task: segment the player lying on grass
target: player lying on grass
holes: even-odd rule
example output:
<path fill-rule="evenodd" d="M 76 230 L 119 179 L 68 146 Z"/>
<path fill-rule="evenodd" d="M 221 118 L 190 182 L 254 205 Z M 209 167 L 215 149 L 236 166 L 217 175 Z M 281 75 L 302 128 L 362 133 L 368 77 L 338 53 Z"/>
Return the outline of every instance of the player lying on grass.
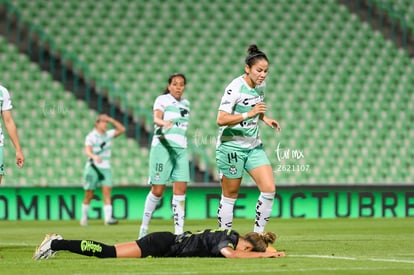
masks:
<path fill-rule="evenodd" d="M 143 258 L 151 256 L 154 257 L 215 257 L 238 258 L 272 258 L 285 256 L 285 252 L 279 252 L 269 245 L 274 243 L 276 236 L 273 232 L 258 233 L 252 232 L 241 237 L 237 231 L 225 229 L 207 229 L 205 230 L 193 233 L 188 231 L 178 235 L 168 232 L 157 232 L 149 234 L 138 240 L 130 242 L 115 244 L 113 246 L 90 240 L 64 240 L 59 234 L 47 234 L 45 238 L 33 255 L 33 259 L 47 259 L 56 254 L 57 251 L 64 250 L 87 256 L 93 256 L 101 258 Z"/>

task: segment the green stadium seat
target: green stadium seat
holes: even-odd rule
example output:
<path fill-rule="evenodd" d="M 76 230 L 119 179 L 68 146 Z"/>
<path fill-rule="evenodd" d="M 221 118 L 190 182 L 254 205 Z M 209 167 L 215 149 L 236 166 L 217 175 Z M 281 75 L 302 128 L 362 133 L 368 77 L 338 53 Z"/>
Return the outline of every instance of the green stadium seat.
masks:
<path fill-rule="evenodd" d="M 178 3 L 160 2 L 115 2 L 107 0 L 95 3 L 83 2 L 26 1 L 14 0 L 14 4 L 23 11 L 26 21 L 34 22 L 53 36 L 59 52 L 68 51 L 88 65 L 94 78 L 105 78 L 124 92 L 130 109 L 143 106 L 151 110 L 153 101 L 165 88 L 167 75 L 180 70 L 188 76 L 187 96 L 192 102 L 192 124 L 198 125 L 204 136 L 214 136 L 218 133 L 215 123 L 216 107 L 227 83 L 238 74 L 242 73 L 243 58 L 247 44 L 255 42 L 267 52 L 271 62 L 266 100 L 272 109 L 268 114 L 284 122 L 280 138 L 291 146 L 306 146 L 316 166 L 338 162 L 344 152 L 349 152 L 341 164 L 342 169 L 324 171 L 316 167 L 311 173 L 292 175 L 280 174 L 279 179 L 283 182 L 297 184 L 321 182 L 344 183 L 349 181 L 374 183 L 382 180 L 378 169 L 361 168 L 350 165 L 357 160 L 366 165 L 370 156 L 360 159 L 355 151 L 342 151 L 349 147 L 366 148 L 376 153 L 387 138 L 385 133 L 378 130 L 378 120 L 387 121 L 380 125 L 387 130 L 391 124 L 397 127 L 385 150 L 390 154 L 398 155 L 397 160 L 403 164 L 412 162 L 412 155 L 395 154 L 397 145 L 409 140 L 406 121 L 410 121 L 413 98 L 408 93 L 414 84 L 413 63 L 405 52 L 397 49 L 378 32 L 373 30 L 336 1 L 299 1 L 294 5 L 289 1 L 265 1 L 259 6 L 249 0 L 240 7 L 234 1 L 206 3 L 186 1 Z M 35 74 L 32 67 L 27 74 L 3 74 L 5 81 L 12 82 L 18 77 L 20 90 L 29 90 Z M 71 106 L 75 111 L 67 115 L 73 121 L 81 117 L 81 129 L 90 129 L 91 113 L 82 111 L 82 102 Z M 278 144 L 271 132 L 263 129 L 263 137 L 269 156 Z M 413 173 L 406 174 L 392 173 L 383 180 L 405 182 Z M 214 145 L 202 145 L 209 158 L 209 164 L 214 165 Z M 414 6 L 396 0 L 393 5 L 403 11 L 410 11 Z M 57 101 L 62 98 L 48 91 L 39 97 Z M 250 16 L 253 5 L 263 21 Z M 237 43 L 227 47 L 228 37 L 238 37 Z M 379 141 L 369 144 L 374 128 Z M 20 71 L 22 62 L 18 60 L 13 70 Z M 36 89 L 48 90 L 48 85 L 39 84 Z M 171 16 L 179 11 L 182 15 L 179 20 Z M 62 126 L 70 128 L 75 126 L 63 121 Z M 242 17 L 253 19 L 241 25 Z M 78 130 L 76 139 L 85 134 Z M 337 158 L 327 160 L 332 153 Z M 127 171 L 123 179 L 131 177 Z M 64 103 L 73 101 L 65 98 Z M 8 60 L 15 60 L 12 54 Z M 0 43 L 2 49 L 8 47 Z M 196 130 L 190 130 L 191 136 Z M 30 107 L 27 101 L 24 106 Z"/>

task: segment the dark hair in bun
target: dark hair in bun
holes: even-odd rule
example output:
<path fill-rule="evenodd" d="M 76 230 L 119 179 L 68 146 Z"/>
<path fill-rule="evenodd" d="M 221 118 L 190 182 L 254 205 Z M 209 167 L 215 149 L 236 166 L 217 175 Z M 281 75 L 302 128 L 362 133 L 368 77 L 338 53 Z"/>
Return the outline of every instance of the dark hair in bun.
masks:
<path fill-rule="evenodd" d="M 268 59 L 265 53 L 259 50 L 259 49 L 256 44 L 251 44 L 248 48 L 247 53 L 248 51 L 248 54 L 245 60 L 245 64 L 246 64 L 250 67 L 254 65 L 255 64 L 257 60 L 262 59 L 266 59 L 264 60 L 268 61 Z"/>

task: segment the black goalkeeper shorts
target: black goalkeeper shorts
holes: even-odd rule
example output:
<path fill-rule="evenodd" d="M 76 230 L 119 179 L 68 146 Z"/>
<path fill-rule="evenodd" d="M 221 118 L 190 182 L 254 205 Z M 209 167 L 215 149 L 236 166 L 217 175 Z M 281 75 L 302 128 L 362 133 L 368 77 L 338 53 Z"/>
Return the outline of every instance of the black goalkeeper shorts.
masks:
<path fill-rule="evenodd" d="M 141 259 L 149 256 L 156 257 L 163 257 L 168 255 L 172 247 L 175 243 L 176 235 L 170 232 L 155 232 L 151 233 L 136 241 L 141 250 Z"/>

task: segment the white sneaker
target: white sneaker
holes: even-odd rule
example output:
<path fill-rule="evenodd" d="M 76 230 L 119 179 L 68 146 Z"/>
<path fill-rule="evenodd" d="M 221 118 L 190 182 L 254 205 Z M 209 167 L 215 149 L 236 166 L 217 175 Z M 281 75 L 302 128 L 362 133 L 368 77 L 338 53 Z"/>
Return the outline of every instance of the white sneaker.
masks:
<path fill-rule="evenodd" d="M 35 260 L 43 259 L 47 259 L 52 256 L 53 256 L 57 253 L 51 249 L 51 244 L 52 240 L 61 240 L 63 239 L 61 235 L 57 234 L 46 234 L 46 235 L 44 239 L 41 244 L 37 247 L 33 256 L 34 261 Z"/>
<path fill-rule="evenodd" d="M 80 221 L 80 225 L 83 226 L 88 226 L 88 220 L 86 219 L 81 219 Z"/>
<path fill-rule="evenodd" d="M 113 218 L 109 218 L 111 219 L 105 221 L 105 225 L 113 225 L 118 224 L 118 220 Z"/>
<path fill-rule="evenodd" d="M 140 239 L 147 235 L 148 233 L 148 229 L 146 228 L 141 227 L 140 230 L 139 234 L 138 239 Z"/>

